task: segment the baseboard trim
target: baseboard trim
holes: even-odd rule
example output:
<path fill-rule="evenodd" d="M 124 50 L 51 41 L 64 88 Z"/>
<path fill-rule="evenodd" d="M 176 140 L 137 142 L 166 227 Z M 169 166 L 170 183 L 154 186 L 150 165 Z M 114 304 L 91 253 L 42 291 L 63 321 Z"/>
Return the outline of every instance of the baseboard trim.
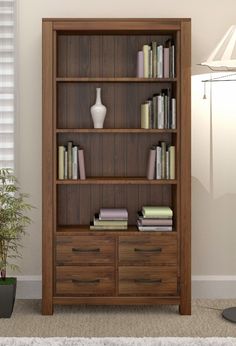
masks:
<path fill-rule="evenodd" d="M 236 276 L 228 276 L 206 275 L 197 276 L 193 275 L 192 278 L 192 298 L 217 299 L 236 299 Z M 17 299 L 41 299 L 42 293 L 42 280 L 41 276 L 17 276 Z"/>

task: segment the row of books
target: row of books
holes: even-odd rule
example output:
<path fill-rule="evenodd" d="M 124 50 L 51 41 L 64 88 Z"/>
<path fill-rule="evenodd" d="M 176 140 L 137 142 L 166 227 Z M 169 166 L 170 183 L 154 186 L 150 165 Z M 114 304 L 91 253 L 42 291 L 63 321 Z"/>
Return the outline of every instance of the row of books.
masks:
<path fill-rule="evenodd" d="M 141 128 L 148 129 L 152 128 L 163 129 L 176 129 L 176 99 L 171 96 L 171 92 L 169 88 L 167 89 L 162 89 L 160 94 L 155 94 L 145 102 L 141 106 Z"/>
<path fill-rule="evenodd" d="M 173 229 L 173 212 L 171 208 L 167 206 L 143 206 L 141 211 L 138 213 L 137 226 L 140 232 L 141 231 L 172 231 Z"/>
<path fill-rule="evenodd" d="M 85 180 L 86 178 L 85 168 L 84 155 L 84 151 L 81 147 L 77 145 L 73 145 L 73 141 L 68 141 L 66 146 L 60 145 L 62 146 L 58 146 L 58 179 L 62 180 L 65 179 L 73 179 L 77 180 L 78 179 Z"/>
<path fill-rule="evenodd" d="M 175 78 L 175 47 L 173 41 L 169 39 L 163 44 L 165 45 L 160 44 L 158 45 L 156 41 L 152 41 L 151 45 L 145 44 L 140 52 L 138 50 L 137 59 L 137 77 L 142 78 Z"/>
<path fill-rule="evenodd" d="M 159 145 L 154 145 L 150 148 L 149 153 L 147 167 L 147 179 L 151 180 L 158 179 L 175 179 L 175 146 L 167 144 L 167 143 L 163 141 L 158 144 Z"/>
<path fill-rule="evenodd" d="M 127 230 L 128 226 L 128 213 L 127 209 L 123 208 L 101 208 L 98 214 L 96 214 L 95 213 L 93 222 L 91 222 L 90 227 L 91 230 Z"/>

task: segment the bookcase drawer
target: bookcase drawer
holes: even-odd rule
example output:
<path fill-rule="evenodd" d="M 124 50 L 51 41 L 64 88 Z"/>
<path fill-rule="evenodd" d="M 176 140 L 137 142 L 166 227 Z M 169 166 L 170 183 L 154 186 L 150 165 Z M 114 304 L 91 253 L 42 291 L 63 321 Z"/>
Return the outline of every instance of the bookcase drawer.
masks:
<path fill-rule="evenodd" d="M 115 283 L 114 267 L 87 267 L 85 266 L 81 267 L 71 266 L 66 267 L 56 267 L 56 294 L 61 295 L 114 295 Z"/>
<path fill-rule="evenodd" d="M 115 255 L 115 238 L 108 236 L 92 236 L 58 236 L 56 239 L 56 265 L 65 264 L 105 264 L 110 264 L 114 263 Z"/>
<path fill-rule="evenodd" d="M 177 294 L 177 271 L 176 267 L 136 267 L 132 266 L 132 267 L 127 266 L 125 267 L 119 267 L 119 295 L 159 295 Z"/>
<path fill-rule="evenodd" d="M 122 265 L 173 265 L 177 264 L 177 239 L 175 234 L 168 235 L 158 234 L 153 236 L 151 235 L 146 235 L 137 237 L 131 236 L 119 236 L 119 264 Z"/>

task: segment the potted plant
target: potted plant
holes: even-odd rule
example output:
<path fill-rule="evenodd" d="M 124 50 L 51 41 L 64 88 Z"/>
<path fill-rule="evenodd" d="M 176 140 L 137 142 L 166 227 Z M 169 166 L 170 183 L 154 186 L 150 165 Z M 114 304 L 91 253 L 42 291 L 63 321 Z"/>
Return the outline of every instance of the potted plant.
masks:
<path fill-rule="evenodd" d="M 14 307 L 16 288 L 16 278 L 7 277 L 7 267 L 8 267 L 14 270 L 18 269 L 17 265 L 11 262 L 11 259 L 15 259 L 21 257 L 19 249 L 22 246 L 21 243 L 22 236 L 24 236 L 26 227 L 30 224 L 31 219 L 25 214 L 33 207 L 24 200 L 29 196 L 21 192 L 16 178 L 13 174 L 13 170 L 4 168 L 0 170 L 0 273 L 1 271 L 0 280 L 0 317 L 7 318 L 11 316 Z"/>

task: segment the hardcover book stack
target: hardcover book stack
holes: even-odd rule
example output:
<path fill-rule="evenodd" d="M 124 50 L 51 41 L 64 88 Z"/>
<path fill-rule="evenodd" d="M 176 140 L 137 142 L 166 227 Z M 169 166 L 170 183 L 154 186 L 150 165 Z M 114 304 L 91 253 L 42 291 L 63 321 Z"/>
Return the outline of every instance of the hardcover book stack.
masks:
<path fill-rule="evenodd" d="M 95 214 L 93 222 L 91 222 L 90 227 L 91 230 L 127 230 L 128 226 L 128 213 L 127 209 L 121 208 L 101 208 L 99 214 Z"/>
<path fill-rule="evenodd" d="M 139 231 L 172 231 L 173 229 L 173 212 L 171 208 L 166 206 L 142 206 L 142 211 L 138 212 L 138 216 L 137 225 Z"/>
<path fill-rule="evenodd" d="M 174 44 L 172 40 L 168 40 L 163 44 L 159 44 L 153 40 L 151 45 L 145 44 L 143 47 L 142 51 L 139 51 L 137 57 L 137 77 L 142 78 L 175 78 L 175 48 Z"/>
<path fill-rule="evenodd" d="M 85 180 L 86 178 L 85 168 L 84 155 L 84 150 L 80 147 L 76 145 L 73 145 L 73 142 L 69 141 L 66 146 L 58 146 L 58 179 L 62 180 L 65 179 L 78 179 Z"/>
<path fill-rule="evenodd" d="M 147 167 L 147 179 L 149 180 L 160 179 L 175 179 L 175 146 L 167 144 L 166 142 L 162 141 L 160 144 L 152 146 L 149 152 Z"/>
<path fill-rule="evenodd" d="M 176 129 L 176 99 L 171 96 L 171 92 L 169 88 L 166 89 L 162 89 L 160 94 L 155 94 L 145 102 L 146 103 L 141 104 L 141 128 L 148 129 L 152 128 L 163 129 Z"/>

